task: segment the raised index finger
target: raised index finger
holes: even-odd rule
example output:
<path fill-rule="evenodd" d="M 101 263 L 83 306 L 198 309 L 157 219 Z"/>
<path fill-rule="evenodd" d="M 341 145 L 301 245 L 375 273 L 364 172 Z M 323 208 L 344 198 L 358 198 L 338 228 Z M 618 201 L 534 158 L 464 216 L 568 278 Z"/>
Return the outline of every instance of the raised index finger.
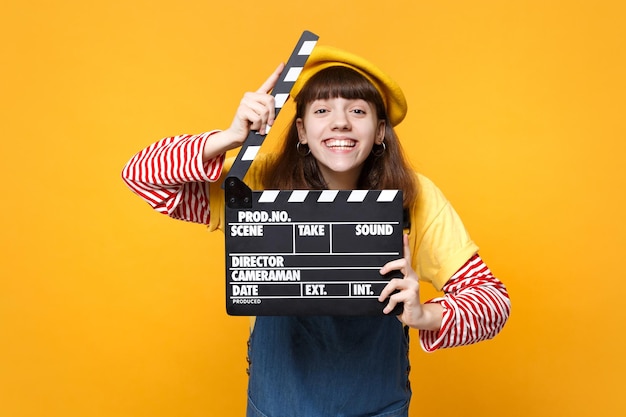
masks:
<path fill-rule="evenodd" d="M 411 266 L 411 255 L 410 248 L 409 239 L 407 234 L 403 234 L 403 256 L 406 260 L 409 266 L 410 264 Z"/>
<path fill-rule="evenodd" d="M 277 82 L 280 75 L 283 70 L 285 65 L 284 63 L 280 63 L 278 66 L 266 81 L 262 85 L 257 91 L 259 93 L 269 93 L 273 89 Z"/>

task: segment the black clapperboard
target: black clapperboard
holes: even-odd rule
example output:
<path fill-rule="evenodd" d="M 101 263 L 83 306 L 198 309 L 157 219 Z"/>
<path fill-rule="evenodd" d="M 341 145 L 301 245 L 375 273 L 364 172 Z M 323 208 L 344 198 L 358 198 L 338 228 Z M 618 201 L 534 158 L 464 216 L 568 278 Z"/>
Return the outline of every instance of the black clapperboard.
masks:
<path fill-rule="evenodd" d="M 324 190 L 320 191 L 300 190 L 252 190 L 242 181 L 266 136 L 251 132 L 237 156 L 223 186 L 225 194 L 226 301 L 227 313 L 235 316 L 295 315 L 382 315 L 383 304 L 378 301 L 378 296 L 392 276 L 398 276 L 397 271 L 381 277 L 379 270 L 385 263 L 402 257 L 403 214 L 402 192 L 398 190 Z M 291 88 L 317 41 L 318 36 L 306 30 L 302 35 L 272 93 L 275 98 L 277 115 L 287 99 Z"/>

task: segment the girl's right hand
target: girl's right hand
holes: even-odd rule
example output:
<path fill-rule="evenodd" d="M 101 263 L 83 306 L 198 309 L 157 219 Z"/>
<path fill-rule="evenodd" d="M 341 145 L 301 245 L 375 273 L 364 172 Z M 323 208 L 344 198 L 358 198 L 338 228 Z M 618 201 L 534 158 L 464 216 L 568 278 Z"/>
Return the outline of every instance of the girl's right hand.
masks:
<path fill-rule="evenodd" d="M 242 143 L 247 137 L 251 129 L 257 131 L 261 134 L 266 134 L 267 126 L 271 126 L 274 122 L 275 116 L 275 101 L 273 96 L 269 94 L 276 84 L 279 77 L 285 65 L 281 63 L 276 69 L 257 91 L 245 93 L 238 108 L 234 119 L 229 129 L 232 133 L 234 137 L 238 137 Z"/>
<path fill-rule="evenodd" d="M 256 92 L 246 92 L 241 100 L 231 125 L 228 129 L 214 134 L 206 143 L 203 156 L 206 161 L 231 149 L 237 148 L 242 145 L 251 130 L 257 131 L 261 134 L 266 134 L 267 127 L 273 125 L 275 118 L 275 101 L 273 96 L 269 94 L 276 84 L 280 75 L 284 68 L 284 64 L 282 62 Z"/>

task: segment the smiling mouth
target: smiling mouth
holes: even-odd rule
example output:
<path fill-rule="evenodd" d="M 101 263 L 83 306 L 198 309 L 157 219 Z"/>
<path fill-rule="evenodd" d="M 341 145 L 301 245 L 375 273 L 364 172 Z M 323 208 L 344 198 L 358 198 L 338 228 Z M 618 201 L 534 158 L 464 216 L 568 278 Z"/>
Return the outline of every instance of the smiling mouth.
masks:
<path fill-rule="evenodd" d="M 329 139 L 324 142 L 326 146 L 327 147 L 331 149 L 338 149 L 336 150 L 349 149 L 354 148 L 356 145 L 356 141 L 349 139 Z"/>

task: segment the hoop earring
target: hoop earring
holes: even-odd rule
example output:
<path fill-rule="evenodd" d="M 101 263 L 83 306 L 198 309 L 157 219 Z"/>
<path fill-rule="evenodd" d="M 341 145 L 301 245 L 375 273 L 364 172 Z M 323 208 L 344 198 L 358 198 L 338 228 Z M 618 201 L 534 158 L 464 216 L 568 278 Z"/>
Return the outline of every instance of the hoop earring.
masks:
<path fill-rule="evenodd" d="M 301 147 L 302 143 L 298 141 L 296 146 L 297 150 L 297 152 L 300 156 L 304 157 L 308 156 L 311 152 L 310 147 L 309 149 L 307 145 L 307 152 L 305 153 L 302 152 Z"/>
<path fill-rule="evenodd" d="M 377 150 L 375 147 L 373 147 L 371 152 L 373 156 L 378 157 L 380 157 L 385 153 L 386 149 L 386 144 L 383 142 L 378 146 L 380 146 Z"/>

